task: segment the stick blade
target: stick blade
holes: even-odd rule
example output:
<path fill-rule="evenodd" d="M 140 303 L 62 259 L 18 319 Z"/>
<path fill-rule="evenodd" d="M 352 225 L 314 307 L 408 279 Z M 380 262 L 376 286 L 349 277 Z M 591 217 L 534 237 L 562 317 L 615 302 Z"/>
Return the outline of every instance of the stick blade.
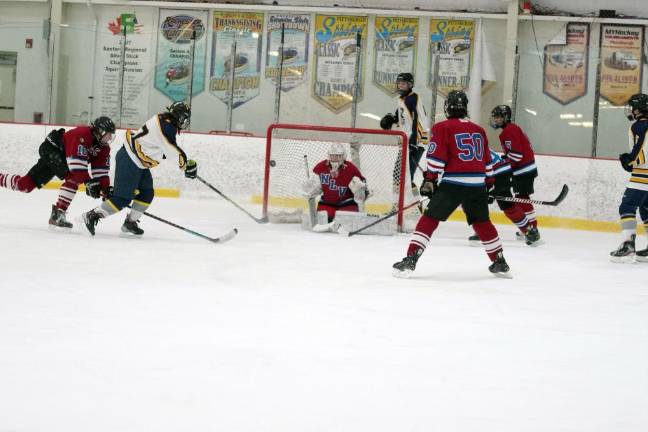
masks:
<path fill-rule="evenodd" d="M 556 206 L 562 202 L 566 197 L 568 195 L 569 189 L 568 185 L 564 184 L 562 189 L 558 197 L 552 202 L 551 201 L 551 205 Z"/>
<path fill-rule="evenodd" d="M 218 244 L 224 243 L 231 240 L 238 234 L 238 229 L 234 227 L 231 231 L 219 237 L 215 238 L 208 239 L 214 243 L 220 243 Z"/>

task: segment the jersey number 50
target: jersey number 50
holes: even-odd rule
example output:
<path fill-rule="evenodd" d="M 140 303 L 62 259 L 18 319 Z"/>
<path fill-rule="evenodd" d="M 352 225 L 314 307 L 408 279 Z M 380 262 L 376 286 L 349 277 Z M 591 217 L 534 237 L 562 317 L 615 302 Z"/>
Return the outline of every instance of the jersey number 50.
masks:
<path fill-rule="evenodd" d="M 467 133 L 455 134 L 455 141 L 459 151 L 458 156 L 462 161 L 471 161 L 475 159 L 482 162 L 484 154 L 484 150 L 483 139 L 480 133 L 475 133 L 471 134 Z"/>

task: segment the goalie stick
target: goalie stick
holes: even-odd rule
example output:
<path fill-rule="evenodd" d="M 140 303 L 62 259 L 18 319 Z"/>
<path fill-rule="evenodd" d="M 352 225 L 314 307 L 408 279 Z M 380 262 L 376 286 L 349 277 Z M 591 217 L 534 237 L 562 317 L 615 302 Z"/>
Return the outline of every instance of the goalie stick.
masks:
<path fill-rule="evenodd" d="M 223 198 L 232 204 L 251 218 L 256 222 L 262 224 L 268 223 L 268 218 L 266 217 L 258 218 L 253 215 L 227 196 L 214 186 L 199 176 L 196 176 L 196 178 Z"/>
<path fill-rule="evenodd" d="M 422 205 L 426 201 L 430 199 L 429 197 L 424 197 L 423 199 L 415 201 L 403 207 L 402 209 L 394 210 L 380 218 L 363 227 L 353 231 L 347 232 L 346 235 L 350 237 L 363 231 L 400 213 L 408 209 L 418 205 Z"/>
<path fill-rule="evenodd" d="M 209 241 L 213 243 L 223 243 L 228 241 L 232 239 L 237 235 L 238 231 L 235 227 L 229 232 L 221 236 L 214 238 L 207 236 L 172 222 L 160 217 L 147 212 L 143 212 L 144 215 L 163 223 L 167 224 L 188 233 L 204 239 Z"/>
<path fill-rule="evenodd" d="M 309 197 L 308 200 L 308 205 L 310 224 L 311 228 L 317 224 L 317 210 L 315 201 L 315 197 Z M 307 180 L 310 179 L 310 171 L 308 161 L 308 155 L 303 155 L 305 167 L 306 176 Z"/>
<path fill-rule="evenodd" d="M 548 201 L 528 199 L 522 198 L 513 197 L 497 196 L 493 196 L 494 199 L 500 201 L 504 201 L 520 203 L 527 203 L 532 204 L 552 206 L 556 206 L 560 204 L 564 200 L 567 195 L 569 191 L 568 185 L 564 184 L 561 191 L 556 199 L 552 201 Z"/>

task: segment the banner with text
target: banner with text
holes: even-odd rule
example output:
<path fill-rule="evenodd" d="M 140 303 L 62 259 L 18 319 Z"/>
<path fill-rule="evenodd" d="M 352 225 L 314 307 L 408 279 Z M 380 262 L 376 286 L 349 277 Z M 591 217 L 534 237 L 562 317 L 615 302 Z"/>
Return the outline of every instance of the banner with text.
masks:
<path fill-rule="evenodd" d="M 341 16 L 317 15 L 315 25 L 315 58 L 314 77 L 312 91 L 314 98 L 334 113 L 338 113 L 352 105 L 355 91 L 355 79 L 357 39 L 357 33 L 361 35 L 360 72 L 357 100 L 362 100 L 363 78 L 363 60 L 365 49 L 368 20 L 367 16 Z"/>
<path fill-rule="evenodd" d="M 543 93 L 564 105 L 568 104 L 587 94 L 588 59 L 589 45 L 589 23 L 568 23 L 566 30 L 566 45 L 545 45 L 544 56 Z"/>
<path fill-rule="evenodd" d="M 210 80 L 210 92 L 227 105 L 230 98 L 231 81 L 230 80 L 232 67 L 234 71 L 233 100 L 233 109 L 258 96 L 260 92 L 260 77 L 262 46 L 262 34 L 264 17 L 264 13 L 215 11 L 213 18 L 213 27 Z M 232 51 L 236 42 L 234 64 L 232 65 Z"/>
<path fill-rule="evenodd" d="M 173 101 L 183 101 L 188 100 L 190 94 L 194 96 L 202 92 L 205 84 L 206 25 L 208 18 L 208 11 L 191 11 L 160 9 L 155 77 L 154 87 Z M 195 40 L 192 39 L 195 30 Z M 192 49 L 193 51 L 193 65 L 192 62 Z"/>
<path fill-rule="evenodd" d="M 399 73 L 408 72 L 414 74 L 416 66 L 416 55 L 419 29 L 418 18 L 396 17 L 384 17 L 376 16 L 375 21 L 375 42 L 374 47 L 375 59 L 373 77 L 374 84 L 389 94 L 396 94 L 397 90 L 396 83 L 396 78 Z"/>
<path fill-rule="evenodd" d="M 153 27 L 153 17 L 151 12 L 137 12 L 127 11 L 120 13 L 113 10 L 103 10 L 99 17 L 97 36 L 97 51 L 95 68 L 93 117 L 104 115 L 111 118 L 117 126 L 139 126 L 147 120 L 147 111 L 149 96 L 150 77 L 152 58 L 151 54 Z M 123 77 L 122 81 L 122 47 L 125 42 Z"/>
<path fill-rule="evenodd" d="M 451 90 L 466 90 L 469 83 L 475 32 L 475 21 L 467 20 L 435 19 L 430 19 L 430 32 L 428 64 L 428 77 L 427 84 L 431 89 L 434 82 L 433 67 L 436 56 L 439 56 L 438 80 L 438 93 L 444 96 Z"/>
<path fill-rule="evenodd" d="M 615 106 L 623 106 L 633 94 L 641 92 L 643 57 L 644 26 L 635 25 L 623 25 L 601 24 L 601 39 L 600 43 L 601 57 L 601 77 L 600 92 L 601 96 Z"/>
<path fill-rule="evenodd" d="M 282 24 L 284 29 L 283 60 L 281 87 L 283 91 L 288 91 L 307 81 L 308 53 L 311 19 L 310 15 L 280 14 L 271 14 L 268 16 L 267 47 L 265 77 L 270 78 L 275 86 L 279 75 L 279 51 L 281 43 Z"/>

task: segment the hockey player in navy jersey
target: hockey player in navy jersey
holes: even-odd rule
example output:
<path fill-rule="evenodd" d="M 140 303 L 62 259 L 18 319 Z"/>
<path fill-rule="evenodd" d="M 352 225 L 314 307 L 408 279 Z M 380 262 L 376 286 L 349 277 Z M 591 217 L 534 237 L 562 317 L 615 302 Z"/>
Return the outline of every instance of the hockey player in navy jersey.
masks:
<path fill-rule="evenodd" d="M 487 184 L 492 182 L 492 161 L 485 130 L 467 119 L 468 98 L 463 91 L 452 90 L 447 96 L 444 107 L 447 120 L 437 123 L 433 126 L 427 156 L 427 170 L 424 183 L 421 187 L 421 194 L 430 195 L 431 198 L 424 213 L 419 220 L 408 247 L 406 257 L 393 265 L 395 277 L 408 277 L 415 268 L 418 260 L 427 246 L 434 231 L 441 221 L 445 221 L 458 206 L 462 206 L 468 221 L 480 238 L 488 256 L 492 263 L 488 269 L 497 276 L 510 277 L 509 267 L 504 258 L 502 245 L 496 229 L 489 218 Z"/>
<path fill-rule="evenodd" d="M 623 240 L 619 247 L 610 253 L 612 262 L 631 262 L 635 260 L 644 262 L 648 261 L 648 248 L 635 252 L 636 225 L 637 227 L 636 214 L 638 209 L 644 226 L 648 229 L 648 150 L 645 145 L 648 128 L 648 94 L 636 94 L 631 96 L 626 106 L 626 115 L 630 121 L 635 120 L 630 129 L 629 135 L 630 141 L 630 152 L 619 155 L 619 159 L 623 168 L 631 174 L 620 204 L 619 210 Z"/>
<path fill-rule="evenodd" d="M 185 153 L 177 144 L 176 137 L 180 131 L 188 127 L 191 113 L 189 107 L 184 102 L 175 102 L 164 112 L 153 116 L 137 132 L 127 131 L 123 147 L 118 151 L 115 158 L 116 164 L 113 194 L 99 206 L 83 214 L 81 218 L 84 226 L 91 235 L 95 235 L 95 227 L 101 219 L 117 213 L 130 204 L 131 209 L 121 228 L 123 233 L 141 236 L 144 232 L 138 225 L 139 219 L 149 206 L 154 198 L 153 180 L 150 170 L 166 158 L 177 160 L 178 166 L 184 173 L 185 177 L 192 179 L 197 177 L 197 163 L 188 159 Z"/>

